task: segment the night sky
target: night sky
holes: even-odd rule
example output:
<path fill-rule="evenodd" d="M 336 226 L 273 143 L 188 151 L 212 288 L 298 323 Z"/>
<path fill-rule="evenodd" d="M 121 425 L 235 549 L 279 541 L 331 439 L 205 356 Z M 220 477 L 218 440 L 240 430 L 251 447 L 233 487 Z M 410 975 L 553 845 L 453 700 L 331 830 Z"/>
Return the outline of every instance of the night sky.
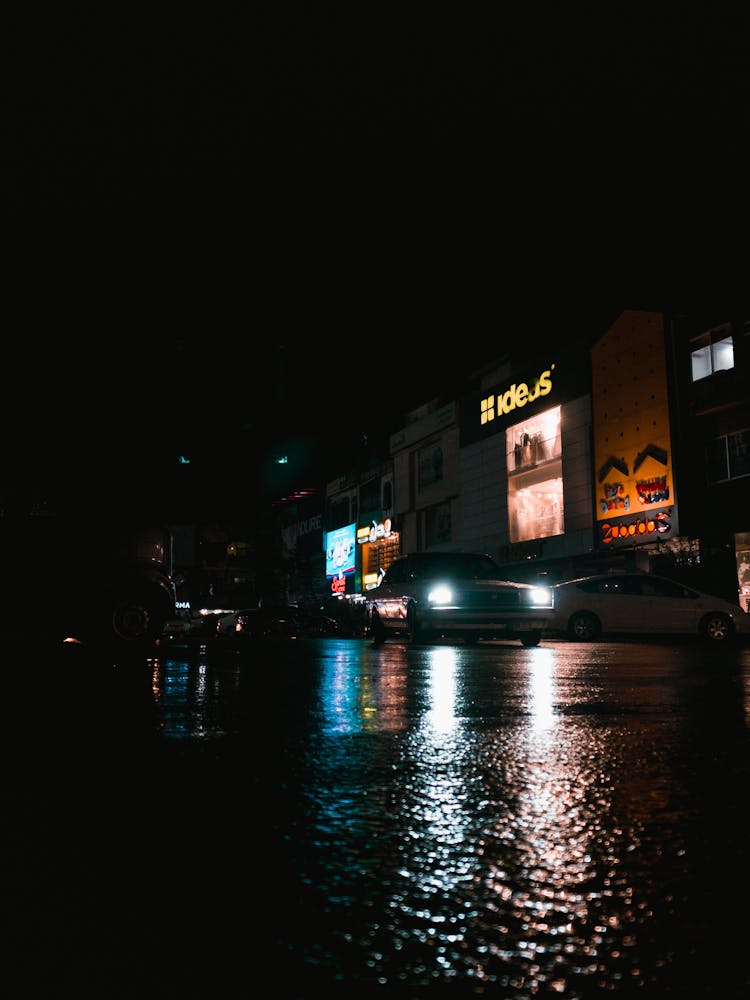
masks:
<path fill-rule="evenodd" d="M 60 438 L 70 422 L 102 433 L 121 424 L 135 400 L 153 424 L 221 432 L 238 419 L 260 434 L 281 387 L 267 366 L 284 344 L 286 412 L 301 408 L 311 435 L 372 423 L 370 399 L 419 401 L 518 341 L 554 344 L 624 307 L 696 307 L 746 294 L 746 222 L 747 63 L 744 25 L 685 11 L 678 25 L 652 12 L 599 21 L 559 12 L 483 20 L 473 14 L 337 13 L 308 8 L 278 12 L 141 20 L 107 13 L 78 25 L 65 13 L 12 27 L 7 117 L 4 350 L 24 405 L 9 402 L 17 440 L 26 433 L 34 443 L 54 418 Z"/>

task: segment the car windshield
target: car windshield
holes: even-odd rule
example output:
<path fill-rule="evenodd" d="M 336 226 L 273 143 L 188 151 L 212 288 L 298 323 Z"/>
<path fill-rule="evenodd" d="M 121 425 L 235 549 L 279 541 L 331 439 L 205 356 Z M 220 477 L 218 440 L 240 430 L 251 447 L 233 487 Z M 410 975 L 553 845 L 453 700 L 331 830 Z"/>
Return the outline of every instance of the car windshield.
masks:
<path fill-rule="evenodd" d="M 437 553 L 433 554 L 424 554 L 414 563 L 412 570 L 414 578 L 431 579 L 438 577 L 446 577 L 464 579 L 499 579 L 502 575 L 498 565 L 488 555 L 465 553 Z"/>

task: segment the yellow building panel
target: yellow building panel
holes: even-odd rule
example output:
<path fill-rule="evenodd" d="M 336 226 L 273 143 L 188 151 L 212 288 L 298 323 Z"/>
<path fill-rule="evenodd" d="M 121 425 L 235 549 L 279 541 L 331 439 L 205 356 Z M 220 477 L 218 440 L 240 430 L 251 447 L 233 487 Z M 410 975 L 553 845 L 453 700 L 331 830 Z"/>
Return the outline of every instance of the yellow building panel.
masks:
<path fill-rule="evenodd" d="M 646 541 L 661 533 L 676 534 L 676 516 L 669 421 L 669 408 L 663 318 L 660 313 L 625 311 L 592 347 L 592 409 L 593 413 L 596 504 L 597 519 L 600 523 L 600 540 L 605 544 L 613 540 Z"/>

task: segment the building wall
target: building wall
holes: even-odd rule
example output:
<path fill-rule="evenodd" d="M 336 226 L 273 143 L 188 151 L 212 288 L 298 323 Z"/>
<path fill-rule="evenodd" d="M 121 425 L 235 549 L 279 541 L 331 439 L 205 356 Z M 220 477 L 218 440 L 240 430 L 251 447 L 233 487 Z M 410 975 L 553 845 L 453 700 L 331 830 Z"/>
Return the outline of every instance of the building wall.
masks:
<path fill-rule="evenodd" d="M 565 554 L 588 552 L 594 548 L 593 515 L 594 493 L 591 441 L 592 432 L 591 398 L 588 394 L 562 405 L 561 422 L 563 481 L 564 497 Z"/>
<path fill-rule="evenodd" d="M 414 413 L 413 418 L 402 430 L 392 436 L 390 444 L 393 457 L 394 483 L 394 504 L 396 519 L 401 535 L 401 548 L 404 553 L 420 551 L 426 547 L 425 524 L 428 508 L 447 503 L 450 510 L 450 538 L 438 543 L 447 548 L 457 548 L 458 516 L 458 498 L 460 490 L 459 437 L 457 422 L 457 404 L 452 402 L 435 408 L 427 406 Z M 433 467 L 433 458 L 439 458 L 439 476 L 436 462 Z M 420 477 L 420 463 L 424 469 Z"/>
<path fill-rule="evenodd" d="M 417 551 L 416 514 L 412 508 L 411 493 L 410 462 L 410 453 L 407 449 L 393 455 L 394 499 L 394 507 L 398 526 L 401 533 L 402 553 Z"/>
<path fill-rule="evenodd" d="M 680 527 L 683 545 L 690 541 L 690 550 L 680 556 L 681 564 L 674 568 L 668 564 L 659 568 L 669 576 L 676 570 L 683 574 L 686 582 L 708 592 L 750 604 L 750 475 L 737 468 L 731 478 L 721 480 L 711 471 L 708 456 L 723 435 L 741 435 L 735 441 L 750 441 L 750 311 L 728 311 L 675 316 L 669 324 L 669 345 L 676 376 L 675 404 L 673 408 L 673 447 L 679 448 L 678 485 L 680 500 Z M 733 365 L 705 374 L 692 372 L 692 352 L 729 336 L 733 344 Z"/>
<path fill-rule="evenodd" d="M 496 434 L 491 437 L 462 449 L 460 458 L 461 478 L 460 522 L 460 548 L 496 554 L 498 546 L 508 543 L 508 513 L 507 508 L 505 434 Z"/>

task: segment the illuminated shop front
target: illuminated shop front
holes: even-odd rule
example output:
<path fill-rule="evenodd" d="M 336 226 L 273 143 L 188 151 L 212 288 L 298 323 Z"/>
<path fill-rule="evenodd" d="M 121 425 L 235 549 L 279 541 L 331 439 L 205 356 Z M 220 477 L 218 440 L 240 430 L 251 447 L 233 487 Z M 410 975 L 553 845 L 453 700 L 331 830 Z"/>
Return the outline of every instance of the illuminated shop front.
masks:
<path fill-rule="evenodd" d="M 510 542 L 514 543 L 562 534 L 564 530 L 564 509 L 561 436 L 561 406 L 555 406 L 526 420 L 513 425 L 506 430 L 506 451 L 508 474 L 508 509 Z"/>
<path fill-rule="evenodd" d="M 552 392 L 557 382 L 555 363 L 529 381 L 515 380 L 503 391 L 485 396 L 481 402 L 481 418 L 483 423 L 490 424 L 508 417 L 517 419 L 505 426 L 505 452 L 507 475 L 508 546 L 561 535 L 565 532 L 561 424 L 562 408 L 560 404 L 540 408 L 540 404 L 555 400 L 558 394 Z"/>
<path fill-rule="evenodd" d="M 750 612 L 750 532 L 735 533 L 734 537 L 738 579 L 739 603 L 745 611 Z"/>
<path fill-rule="evenodd" d="M 501 363 L 495 371 L 488 372 L 479 389 L 461 400 L 461 541 L 464 547 L 488 552 L 504 564 L 529 565 L 530 561 L 565 559 L 588 553 L 593 549 L 591 451 L 590 373 L 588 351 L 580 344 L 563 345 L 552 357 Z"/>
<path fill-rule="evenodd" d="M 357 529 L 357 542 L 361 557 L 362 591 L 371 590 L 379 584 L 386 570 L 394 559 L 400 554 L 400 534 L 394 530 L 390 517 L 380 521 L 374 521 L 367 525 Z"/>

